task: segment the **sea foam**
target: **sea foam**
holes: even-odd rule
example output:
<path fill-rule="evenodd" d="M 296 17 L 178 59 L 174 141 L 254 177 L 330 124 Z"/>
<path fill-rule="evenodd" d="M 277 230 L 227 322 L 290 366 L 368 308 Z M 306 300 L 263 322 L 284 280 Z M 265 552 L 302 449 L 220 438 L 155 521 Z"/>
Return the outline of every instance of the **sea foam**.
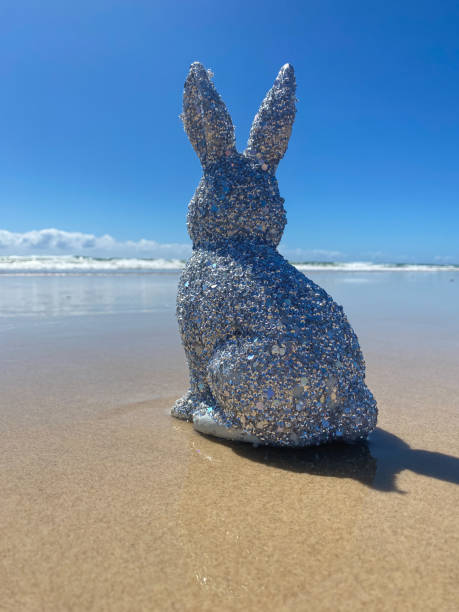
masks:
<path fill-rule="evenodd" d="M 124 273 L 151 273 L 165 271 L 181 270 L 185 265 L 185 261 L 179 259 L 113 258 L 97 258 L 65 255 L 57 256 L 19 256 L 0 256 L 0 274 L 5 275 L 77 274 Z M 397 263 L 376 263 L 355 261 L 357 262 L 291 262 L 302 272 L 313 271 L 372 272 L 420 272 L 459 271 L 459 265 L 419 264 Z"/>
<path fill-rule="evenodd" d="M 153 271 L 180 270 L 186 263 L 178 259 L 159 259 L 123 258 L 96 258 L 80 256 L 61 256 L 8 256 L 0 257 L 0 273 L 83 273 Z"/>

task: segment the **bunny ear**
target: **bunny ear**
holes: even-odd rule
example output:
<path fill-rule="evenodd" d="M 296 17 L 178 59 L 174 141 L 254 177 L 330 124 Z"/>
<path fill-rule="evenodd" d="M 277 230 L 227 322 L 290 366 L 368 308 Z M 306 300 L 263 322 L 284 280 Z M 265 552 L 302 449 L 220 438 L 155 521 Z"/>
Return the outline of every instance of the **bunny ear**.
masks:
<path fill-rule="evenodd" d="M 195 61 L 191 66 L 185 84 L 183 98 L 183 111 L 182 118 L 187 135 L 201 162 L 204 167 L 216 161 L 225 154 L 232 154 L 235 150 L 235 142 L 234 129 L 230 115 L 223 101 L 210 80 L 209 75 L 203 65 Z"/>
<path fill-rule="evenodd" d="M 251 129 L 245 155 L 258 158 L 263 163 L 274 173 L 280 160 L 286 152 L 296 112 L 295 101 L 296 84 L 293 66 L 285 64 L 280 70 L 272 88 L 267 93 L 254 119 Z"/>

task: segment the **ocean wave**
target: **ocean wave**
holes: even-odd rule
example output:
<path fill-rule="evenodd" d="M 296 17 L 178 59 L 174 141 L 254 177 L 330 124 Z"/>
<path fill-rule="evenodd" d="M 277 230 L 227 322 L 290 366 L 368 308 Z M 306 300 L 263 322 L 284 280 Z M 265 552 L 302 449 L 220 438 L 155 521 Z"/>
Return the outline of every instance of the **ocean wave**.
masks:
<path fill-rule="evenodd" d="M 459 265 L 425 264 L 397 263 L 384 263 L 362 262 L 310 262 L 300 263 L 292 262 L 295 267 L 302 271 L 319 271 L 330 270 L 352 272 L 423 272 L 448 271 L 459 271 Z"/>
<path fill-rule="evenodd" d="M 113 258 L 96 258 L 80 256 L 5 256 L 0 258 L 0 273 L 77 273 L 108 272 L 157 271 L 178 270 L 184 267 L 185 262 L 178 259 L 169 259 Z"/>
<path fill-rule="evenodd" d="M 80 256 L 6 256 L 0 257 L 0 274 L 4 275 L 41 274 L 79 274 L 104 273 L 155 272 L 181 270 L 185 265 L 185 261 L 177 259 L 167 259 L 157 258 L 153 259 L 133 258 L 96 258 Z M 314 271 L 371 272 L 418 272 L 459 271 L 459 265 L 420 264 L 398 263 L 383 263 L 361 262 L 292 262 L 301 272 Z"/>

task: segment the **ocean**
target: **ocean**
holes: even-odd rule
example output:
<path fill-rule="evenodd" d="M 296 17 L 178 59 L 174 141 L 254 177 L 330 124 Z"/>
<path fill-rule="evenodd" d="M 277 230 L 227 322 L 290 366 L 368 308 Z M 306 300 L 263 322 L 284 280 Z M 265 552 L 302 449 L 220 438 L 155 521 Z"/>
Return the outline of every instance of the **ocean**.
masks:
<path fill-rule="evenodd" d="M 101 259 L 72 256 L 0 257 L 0 322 L 0 329 L 7 319 L 29 317 L 39 318 L 96 315 L 174 312 L 177 283 L 184 262 L 179 260 L 149 259 Z M 295 264 L 297 268 L 328 291 L 334 299 L 343 305 L 348 316 L 369 322 L 388 317 L 399 323 L 405 321 L 411 325 L 417 320 L 428 322 L 442 320 L 450 323 L 459 318 L 459 266 L 446 266 L 423 264 L 386 264 L 362 262 L 330 263 L 306 262 Z"/>
<path fill-rule="evenodd" d="M 178 259 L 144 258 L 97 258 L 85 256 L 73 256 L 69 255 L 55 256 L 21 256 L 0 256 L 0 274 L 67 273 L 77 273 L 130 272 L 135 271 L 150 272 L 170 270 L 181 270 L 185 265 L 186 261 Z M 442 272 L 459 271 L 459 265 L 420 263 L 378 263 L 362 261 L 338 262 L 329 262 L 311 261 L 309 262 L 291 262 L 301 271 L 316 271 L 329 270 L 355 272 L 392 271 L 412 272 L 410 271 L 429 272 L 437 271 Z"/>

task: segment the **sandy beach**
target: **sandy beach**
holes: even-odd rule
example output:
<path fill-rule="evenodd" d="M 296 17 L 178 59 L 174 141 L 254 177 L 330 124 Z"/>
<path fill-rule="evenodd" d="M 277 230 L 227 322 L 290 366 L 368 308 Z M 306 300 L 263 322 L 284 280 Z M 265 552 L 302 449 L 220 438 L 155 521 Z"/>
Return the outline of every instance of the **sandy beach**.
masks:
<path fill-rule="evenodd" d="M 2 277 L 0 304 L 0 463 L 0 527 L 0 610 L 95 610 L 457 610 L 459 597 L 459 410 L 459 356 L 459 273 L 326 273 L 308 274 L 342 304 L 359 336 L 367 364 L 367 381 L 380 406 L 378 428 L 366 444 L 295 450 L 264 448 L 206 438 L 168 415 L 171 405 L 187 388 L 187 369 L 173 313 L 177 273 L 128 277 Z"/>

